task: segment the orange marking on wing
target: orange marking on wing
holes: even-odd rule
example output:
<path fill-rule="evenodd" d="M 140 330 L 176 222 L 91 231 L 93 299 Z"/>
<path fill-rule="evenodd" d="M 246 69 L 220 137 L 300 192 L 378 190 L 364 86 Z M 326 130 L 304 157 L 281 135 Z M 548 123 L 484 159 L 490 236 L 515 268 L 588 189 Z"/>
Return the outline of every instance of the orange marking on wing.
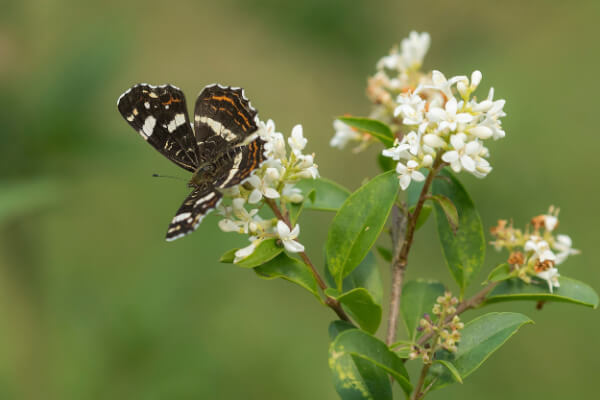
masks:
<path fill-rule="evenodd" d="M 238 115 L 240 115 L 244 120 L 246 125 L 249 126 L 250 126 L 250 124 L 248 118 L 243 114 L 239 111 L 238 110 Z M 247 130 L 244 125 L 243 127 L 245 132 Z"/>
<path fill-rule="evenodd" d="M 230 98 L 226 96 L 216 96 L 216 95 L 209 98 L 212 100 L 225 101 L 230 103 L 231 104 L 235 106 L 235 102 Z"/>
<path fill-rule="evenodd" d="M 166 102 L 162 102 L 163 105 L 169 105 L 173 103 L 176 103 L 181 102 L 181 99 L 177 99 L 170 96 L 170 99 Z"/>
<path fill-rule="evenodd" d="M 239 109 L 234 100 L 229 97 L 225 96 L 219 96 L 215 95 L 206 100 L 210 100 L 225 101 L 229 103 L 234 106 L 234 107 L 238 113 L 239 116 L 244 120 L 246 125 L 250 127 L 250 123 L 248 119 L 243 113 L 239 111 Z"/>

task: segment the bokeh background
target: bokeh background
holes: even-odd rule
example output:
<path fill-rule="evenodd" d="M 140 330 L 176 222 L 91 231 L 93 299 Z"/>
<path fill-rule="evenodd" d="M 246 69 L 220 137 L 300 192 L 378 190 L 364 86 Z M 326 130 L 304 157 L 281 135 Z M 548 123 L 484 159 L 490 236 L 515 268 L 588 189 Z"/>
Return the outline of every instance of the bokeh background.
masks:
<path fill-rule="evenodd" d="M 163 241 L 166 226 L 188 190 L 182 181 L 151 179 L 152 172 L 187 176 L 144 143 L 116 112 L 116 98 L 135 82 L 174 83 L 187 92 L 189 104 L 204 85 L 215 82 L 243 87 L 264 120 L 272 117 L 284 134 L 301 122 L 322 174 L 354 189 L 377 172 L 373 151 L 357 155 L 328 148 L 334 116 L 346 113 L 365 116 L 370 109 L 363 90 L 377 60 L 412 30 L 431 32 L 432 45 L 424 67 L 442 70 L 448 76 L 483 71 L 482 96 L 492 84 L 498 97 L 507 99 L 506 139 L 490 144 L 493 171 L 485 181 L 463 176 L 487 227 L 508 216 L 520 225 L 552 204 L 562 207 L 560 232 L 569 234 L 583 255 L 572 258 L 560 271 L 600 289 L 597 257 L 600 135 L 597 121 L 600 86 L 600 3 L 596 1 L 388 1 L 306 0 L 146 1 L 2 0 L 0 8 L 0 399 L 336 399 L 327 364 L 327 326 L 334 315 L 302 290 L 283 281 L 262 281 L 251 272 L 217 262 L 223 251 L 244 244 L 241 237 L 218 231 L 215 217 L 207 218 L 195 234 L 173 243 Z M 548 304 L 540 313 L 531 303 L 513 303 L 493 308 L 523 312 L 535 320 L 537 325 L 525 327 L 463 384 L 430 395 L 432 399 L 549 399 L 596 398 L 600 321 L 597 311 L 563 304 Z M 419 231 L 408 275 L 440 279 L 454 287 L 442 263 L 432 222 Z M 318 260 L 331 215 L 305 213 L 301 240 Z M 485 273 L 502 258 L 489 249 Z"/>

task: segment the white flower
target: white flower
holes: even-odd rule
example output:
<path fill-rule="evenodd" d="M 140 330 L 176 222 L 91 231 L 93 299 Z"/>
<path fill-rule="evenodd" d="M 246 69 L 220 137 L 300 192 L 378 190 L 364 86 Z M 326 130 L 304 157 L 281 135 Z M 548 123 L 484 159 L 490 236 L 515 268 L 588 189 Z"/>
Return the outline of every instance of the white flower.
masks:
<path fill-rule="evenodd" d="M 302 126 L 298 124 L 293 127 L 290 138 L 288 136 L 288 143 L 292 149 L 292 150 L 297 156 L 301 154 L 301 152 L 305 147 L 307 143 L 307 139 L 303 137 L 303 130 Z"/>
<path fill-rule="evenodd" d="M 446 103 L 444 108 L 437 107 L 433 107 L 427 112 L 427 116 L 430 121 L 438 123 L 438 129 L 441 131 L 456 131 L 458 124 L 466 124 L 473 121 L 473 116 L 468 113 L 457 113 L 458 109 L 458 104 L 456 98 L 452 97 Z"/>
<path fill-rule="evenodd" d="M 391 158 L 396 161 L 402 158 L 406 159 L 411 157 L 408 151 L 411 146 L 406 143 L 396 143 L 394 147 L 382 150 L 382 154 L 383 156 Z"/>
<path fill-rule="evenodd" d="M 467 79 L 457 82 L 457 89 L 463 98 L 468 97 L 474 91 L 475 91 L 482 79 L 482 75 L 480 71 L 477 70 L 472 73 L 470 84 Z"/>
<path fill-rule="evenodd" d="M 273 120 L 269 119 L 266 123 L 260 120 L 258 120 L 258 130 L 257 132 L 258 136 L 266 142 L 269 142 L 275 132 L 275 124 Z"/>
<path fill-rule="evenodd" d="M 486 126 L 482 125 L 478 125 L 469 129 L 468 128 L 468 133 L 480 139 L 484 140 L 489 138 L 493 136 L 493 132 L 492 129 Z"/>
<path fill-rule="evenodd" d="M 285 142 L 284 138 L 282 134 L 277 132 L 273 132 L 270 137 L 268 142 L 265 145 L 266 157 L 273 159 L 286 159 L 286 149 Z"/>
<path fill-rule="evenodd" d="M 218 225 L 221 230 L 225 232 L 237 232 L 239 231 L 239 227 L 237 223 L 230 219 L 225 218 L 219 221 Z"/>
<path fill-rule="evenodd" d="M 558 219 L 556 216 L 552 215 L 544 215 L 544 221 L 545 229 L 550 232 L 554 230 L 556 227 L 558 223 Z"/>
<path fill-rule="evenodd" d="M 534 251 L 534 257 L 541 262 L 543 262 L 547 260 L 555 262 L 556 258 L 555 254 L 551 250 L 549 244 L 544 240 L 537 236 L 532 235 L 530 239 L 525 243 L 524 247 L 525 251 Z"/>
<path fill-rule="evenodd" d="M 295 240 L 298 236 L 300 231 L 299 225 L 296 225 L 291 231 L 287 224 L 280 220 L 279 220 L 276 228 L 278 237 L 280 238 L 286 250 L 294 253 L 303 252 L 304 250 L 304 246 Z"/>
<path fill-rule="evenodd" d="M 423 141 L 426 145 L 431 147 L 434 148 L 441 148 L 445 146 L 446 142 L 437 135 L 435 134 L 427 134 L 423 136 Z"/>
<path fill-rule="evenodd" d="M 478 164 L 476 160 L 481 152 L 483 147 L 479 141 L 475 140 L 465 143 L 467 137 L 463 132 L 450 137 L 451 146 L 455 149 L 445 152 L 442 156 L 442 160 L 450 164 L 451 168 L 456 172 L 459 172 L 464 169 L 472 173 L 476 171 Z"/>
<path fill-rule="evenodd" d="M 246 258 L 252 254 L 256 248 L 256 247 L 254 240 L 251 244 L 246 247 L 240 249 L 235 252 L 234 264 L 235 263 L 237 263 L 242 260 Z"/>
<path fill-rule="evenodd" d="M 554 243 L 553 248 L 559 252 L 556 255 L 556 259 L 555 261 L 556 265 L 560 264 L 566 260 L 569 255 L 573 255 L 581 253 L 580 251 L 572 248 L 572 239 L 567 235 L 561 234 L 556 236 L 556 240 Z"/>
<path fill-rule="evenodd" d="M 392 70 L 397 70 L 402 68 L 402 59 L 401 55 L 396 52 L 398 51 L 394 51 L 387 56 L 385 56 L 378 61 L 377 66 L 378 71 L 385 68 Z"/>
<path fill-rule="evenodd" d="M 553 293 L 553 288 L 556 287 L 560 287 L 558 277 L 561 275 L 558 273 L 558 269 L 552 267 L 537 273 L 536 275 L 547 282 L 550 293 Z"/>
<path fill-rule="evenodd" d="M 314 164 L 314 159 L 313 155 L 300 155 L 298 158 L 298 162 L 295 167 L 301 170 L 296 175 L 301 178 L 310 178 L 315 179 L 319 176 L 318 169 L 316 164 Z"/>
<path fill-rule="evenodd" d="M 361 141 L 362 135 L 351 127 L 341 121 L 336 119 L 333 123 L 335 133 L 334 137 L 330 140 L 330 146 L 342 149 L 351 141 Z"/>
<path fill-rule="evenodd" d="M 269 170 L 278 171 L 273 168 L 267 168 L 267 172 L 266 176 L 262 179 L 255 175 L 253 175 L 247 179 L 247 183 L 254 187 L 248 198 L 248 204 L 256 204 L 264 197 L 272 199 L 280 197 L 279 193 L 273 188 L 268 185 L 274 180 L 270 178 L 268 174 Z"/>
<path fill-rule="evenodd" d="M 432 166 L 434 160 L 432 156 L 433 155 L 427 154 L 425 155 L 424 155 L 421 161 L 421 166 L 427 168 Z"/>
<path fill-rule="evenodd" d="M 377 64 L 377 69 L 381 70 L 385 68 L 391 70 L 395 70 L 401 72 L 405 72 L 408 70 L 415 70 L 419 69 L 428 50 L 430 45 L 430 38 L 429 34 L 425 32 L 420 34 L 412 30 L 409 35 L 409 36 L 401 41 L 400 52 L 395 48 L 390 51 L 390 54 L 380 59 Z"/>
<path fill-rule="evenodd" d="M 476 164 L 475 170 L 472 172 L 474 176 L 479 177 L 477 178 L 482 178 L 486 176 L 491 172 L 492 168 L 489 163 L 486 159 L 480 156 L 479 156 L 475 158 Z"/>
<path fill-rule="evenodd" d="M 420 172 L 418 171 L 419 165 L 415 160 L 409 160 L 406 165 L 405 165 L 400 162 L 399 161 L 396 167 L 396 171 L 399 175 L 399 182 L 402 190 L 406 190 L 412 180 L 419 181 L 425 180 L 425 176 Z"/>
<path fill-rule="evenodd" d="M 240 233 L 247 233 L 254 232 L 256 228 L 253 217 L 258 213 L 258 209 L 253 209 L 248 212 L 244 206 L 246 200 L 242 198 L 237 198 L 232 201 L 233 211 L 233 215 L 240 221 L 235 221 L 238 225 Z"/>
<path fill-rule="evenodd" d="M 432 70 L 432 85 L 427 85 L 422 88 L 430 88 L 435 90 L 439 90 L 441 92 L 445 95 L 447 99 L 454 98 L 450 87 L 454 84 L 454 80 L 448 81 L 442 72 L 436 70 Z"/>
<path fill-rule="evenodd" d="M 409 69 L 419 69 L 430 46 L 430 35 L 426 32 L 420 34 L 414 31 L 411 31 L 408 38 L 403 39 L 401 43 L 401 53 L 404 66 Z"/>
<path fill-rule="evenodd" d="M 402 115 L 403 119 L 403 124 L 408 125 L 418 125 L 422 123 L 424 118 L 424 113 L 426 102 L 417 94 L 411 93 L 413 94 L 402 94 L 398 96 L 397 101 L 399 105 L 394 110 L 394 116 Z"/>
<path fill-rule="evenodd" d="M 293 203 L 297 203 L 301 202 L 304 198 L 303 194 L 302 196 L 302 191 L 298 188 L 297 188 L 290 184 L 286 184 L 283 189 L 282 192 L 282 197 L 286 200 Z"/>
<path fill-rule="evenodd" d="M 413 131 L 412 131 L 403 137 L 402 143 L 404 143 L 408 144 L 409 148 L 408 149 L 411 154 L 417 156 L 420 150 L 421 135 Z"/>

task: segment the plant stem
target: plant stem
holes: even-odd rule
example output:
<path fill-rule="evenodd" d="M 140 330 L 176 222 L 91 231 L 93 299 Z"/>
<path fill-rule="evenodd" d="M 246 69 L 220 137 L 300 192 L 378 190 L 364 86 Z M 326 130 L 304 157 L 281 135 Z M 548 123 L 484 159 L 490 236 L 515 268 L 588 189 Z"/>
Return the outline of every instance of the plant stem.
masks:
<path fill-rule="evenodd" d="M 408 223 L 406 229 L 406 234 L 401 237 L 397 237 L 398 241 L 394 244 L 395 248 L 395 253 L 392 262 L 392 282 L 390 298 L 390 304 L 388 320 L 388 328 L 386 342 L 389 346 L 396 341 L 397 322 L 405 270 L 406 270 L 408 257 L 413 241 L 417 221 L 422 209 L 432 182 L 434 178 L 445 164 L 440 157 L 441 151 L 436 158 L 423 186 L 417 203 L 413 212 L 408 214 Z M 402 247 L 400 247 L 400 240 L 402 240 Z"/>
<path fill-rule="evenodd" d="M 426 392 L 422 392 L 422 388 L 424 384 L 427 374 L 430 368 L 431 364 L 425 364 L 422 369 L 419 379 L 418 383 L 413 392 L 412 400 L 417 400 L 422 398 L 425 393 Z"/>
<path fill-rule="evenodd" d="M 338 300 L 328 296 L 324 293 L 328 286 L 322 278 L 312 262 L 306 253 L 303 251 L 298 253 L 307 266 L 308 266 L 325 297 L 325 304 L 333 310 L 338 316 L 342 320 L 349 322 L 351 321 L 347 314 L 346 314 Z M 290 219 L 289 221 L 287 210 L 283 213 L 274 200 L 265 197 L 265 202 L 272 210 L 277 218 L 282 221 L 292 230 L 293 228 Z"/>

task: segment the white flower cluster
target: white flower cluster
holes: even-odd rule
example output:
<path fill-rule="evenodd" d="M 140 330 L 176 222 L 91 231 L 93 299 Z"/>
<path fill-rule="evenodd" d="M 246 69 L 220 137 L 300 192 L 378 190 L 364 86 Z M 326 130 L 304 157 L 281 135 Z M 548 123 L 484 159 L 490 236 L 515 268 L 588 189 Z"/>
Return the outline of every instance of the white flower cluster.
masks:
<path fill-rule="evenodd" d="M 419 83 L 428 81 L 426 76 L 419 71 L 430 44 L 430 37 L 428 33 L 419 33 L 412 31 L 407 39 L 402 40 L 400 48 L 394 47 L 388 55 L 379 60 L 377 64 L 377 73 L 369 79 L 367 91 L 368 96 L 375 105 L 374 110 L 369 117 L 380 120 L 397 129 L 393 116 L 393 111 L 397 105 L 395 99 L 399 94 L 408 89 L 416 87 Z M 357 141 L 358 145 L 353 151 L 358 152 L 364 150 L 374 140 L 370 135 L 360 132 L 338 120 L 335 120 L 333 126 L 335 133 L 329 144 L 342 150 L 349 143 Z"/>
<path fill-rule="evenodd" d="M 430 45 L 429 33 L 418 33 L 413 31 L 401 44 L 400 49 L 394 48 L 377 63 L 377 72 L 369 81 L 367 93 L 374 106 L 370 117 L 388 124 L 397 138 L 393 147 L 383 151 L 383 155 L 398 161 L 397 168 L 402 189 L 406 189 L 412 180 L 419 181 L 425 179 L 418 169 L 431 167 L 438 154 L 456 172 L 464 170 L 478 177 L 485 177 L 492 169 L 488 161 L 489 152 L 482 142 L 488 138 L 498 139 L 505 136 L 500 119 L 506 115 L 503 110 L 505 100 L 494 100 L 493 87 L 485 99 L 478 101 L 472 94 L 481 82 L 482 74 L 478 71 L 473 72 L 470 77 L 458 76 L 447 79 L 439 70 L 426 73 L 419 71 Z M 373 141 L 370 136 L 356 131 L 339 121 L 334 121 L 335 135 L 329 144 L 342 149 L 350 142 L 361 142 L 358 151 Z"/>
<path fill-rule="evenodd" d="M 458 76 L 448 79 L 439 71 L 432 71 L 432 84 L 420 85 L 415 90 L 398 96 L 394 115 L 400 119 L 409 132 L 404 134 L 401 140 L 396 140 L 394 147 L 384 150 L 382 154 L 397 161 L 397 171 L 400 177 L 400 185 L 404 191 L 413 179 L 417 181 L 425 179 L 423 175 L 418 173 L 418 169 L 430 166 L 441 151 L 441 159 L 449 165 L 456 173 L 464 170 L 478 177 L 485 177 L 492 169 L 487 159 L 489 152 L 482 142 L 488 138 L 499 139 L 505 136 L 500 119 L 506 115 L 503 110 L 505 100 L 493 100 L 494 91 L 492 87 L 487 98 L 481 101 L 471 96 L 481 82 L 482 74 L 478 71 L 473 72 L 470 79 L 465 76 Z"/>
<path fill-rule="evenodd" d="M 421 66 L 424 58 L 430 46 L 430 35 L 425 32 L 420 34 L 414 31 L 411 31 L 408 38 L 403 39 L 401 43 L 401 48 L 400 53 L 396 47 L 391 50 L 389 55 L 384 57 L 377 62 L 377 69 L 381 71 L 385 69 L 405 74 L 412 70 L 418 70 Z"/>
<path fill-rule="evenodd" d="M 561 264 L 571 255 L 579 254 L 578 250 L 572 248 L 572 240 L 568 235 L 560 234 L 555 235 L 554 231 L 558 225 L 558 209 L 550 207 L 548 213 L 532 218 L 531 222 L 533 233 L 526 232 L 513 228 L 512 224 L 508 224 L 506 220 L 499 220 L 497 226 L 490 231 L 497 239 L 491 243 L 499 250 L 505 248 L 511 252 L 508 261 L 518 277 L 528 283 L 530 282 L 530 276 L 535 276 L 547 282 L 550 293 L 556 287 L 560 286 L 558 279 L 560 275 L 556 267 Z"/>
<path fill-rule="evenodd" d="M 303 196 L 299 188 L 293 185 L 301 179 L 319 177 L 318 168 L 314 161 L 314 155 L 302 154 L 308 141 L 303 135 L 302 125 L 295 125 L 287 142 L 282 133 L 276 132 L 274 123 L 271 119 L 265 123 L 257 119 L 258 128 L 257 135 L 266 142 L 264 152 L 266 159 L 259 168 L 255 169 L 247 180 L 241 184 L 224 190 L 224 196 L 231 199 L 230 205 L 220 205 L 218 209 L 223 218 L 219 223 L 219 227 L 226 232 L 236 232 L 249 235 L 250 245 L 239 250 L 235 254 L 234 262 L 238 262 L 253 253 L 256 248 L 263 240 L 271 238 L 278 238 L 289 252 L 302 252 L 305 248 L 295 240 L 298 236 L 300 228 L 297 224 L 292 229 L 283 221 L 276 218 L 264 219 L 258 213 L 265 198 L 271 200 L 278 199 L 281 208 L 285 209 L 286 203 L 297 203 L 303 201 Z"/>

